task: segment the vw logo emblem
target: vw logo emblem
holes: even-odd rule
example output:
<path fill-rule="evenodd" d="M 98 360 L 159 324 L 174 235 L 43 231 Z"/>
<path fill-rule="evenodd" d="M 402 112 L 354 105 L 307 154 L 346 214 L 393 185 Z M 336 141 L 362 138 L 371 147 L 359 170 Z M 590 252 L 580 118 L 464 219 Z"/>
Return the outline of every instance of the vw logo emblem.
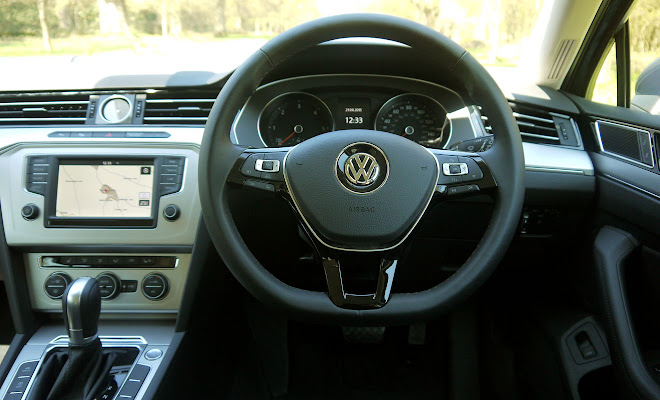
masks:
<path fill-rule="evenodd" d="M 373 144 L 364 142 L 356 142 L 345 147 L 337 157 L 335 168 L 335 174 L 340 184 L 347 190 L 353 193 L 360 194 L 366 194 L 371 193 L 377 190 L 387 181 L 389 174 L 389 163 L 383 151 Z"/>
<path fill-rule="evenodd" d="M 344 170 L 348 180 L 355 185 L 360 186 L 367 186 L 374 182 L 378 177 L 380 172 L 380 168 L 375 157 L 367 153 L 360 152 L 352 155 L 345 161 Z"/>

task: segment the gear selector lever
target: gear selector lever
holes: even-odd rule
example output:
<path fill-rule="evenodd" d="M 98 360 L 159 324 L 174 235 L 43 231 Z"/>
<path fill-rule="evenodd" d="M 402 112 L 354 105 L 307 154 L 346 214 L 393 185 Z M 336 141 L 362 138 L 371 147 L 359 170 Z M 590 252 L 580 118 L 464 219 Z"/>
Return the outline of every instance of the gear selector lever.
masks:
<path fill-rule="evenodd" d="M 90 277 L 82 277 L 77 279 L 66 288 L 62 300 L 62 305 L 64 321 L 69 339 L 69 344 L 66 352 L 56 352 L 45 360 L 35 383 L 30 391 L 29 400 L 91 400 L 106 387 L 108 375 L 117 357 L 116 353 L 104 351 L 98 336 L 98 324 L 101 308 L 101 296 L 99 286 L 96 280 Z"/>
<path fill-rule="evenodd" d="M 70 346 L 84 346 L 90 344 L 97 338 L 98 332 L 98 324 L 101 308 L 101 298 L 100 289 L 96 279 L 89 277 L 82 277 L 75 280 L 65 291 L 62 300 L 62 309 Z"/>

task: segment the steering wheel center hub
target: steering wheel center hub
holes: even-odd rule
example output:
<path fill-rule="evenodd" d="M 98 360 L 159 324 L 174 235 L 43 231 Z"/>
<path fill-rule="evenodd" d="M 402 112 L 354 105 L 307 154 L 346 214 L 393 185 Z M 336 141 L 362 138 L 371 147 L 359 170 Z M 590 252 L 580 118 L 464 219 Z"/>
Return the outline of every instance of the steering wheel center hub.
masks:
<path fill-rule="evenodd" d="M 364 194 L 373 192 L 379 189 L 386 181 L 389 175 L 389 163 L 383 151 L 373 144 L 364 142 L 359 142 L 350 145 L 343 149 L 337 158 L 335 173 L 338 181 L 343 185 L 345 189 L 353 193 Z"/>
<path fill-rule="evenodd" d="M 404 240 L 426 209 L 434 192 L 438 177 L 439 170 L 435 156 L 422 146 L 396 135 L 368 130 L 346 130 L 319 135 L 304 142 L 293 148 L 286 157 L 284 171 L 287 186 L 295 205 L 306 224 L 321 242 L 330 247 L 343 250 L 364 251 L 377 251 L 394 247 Z"/>

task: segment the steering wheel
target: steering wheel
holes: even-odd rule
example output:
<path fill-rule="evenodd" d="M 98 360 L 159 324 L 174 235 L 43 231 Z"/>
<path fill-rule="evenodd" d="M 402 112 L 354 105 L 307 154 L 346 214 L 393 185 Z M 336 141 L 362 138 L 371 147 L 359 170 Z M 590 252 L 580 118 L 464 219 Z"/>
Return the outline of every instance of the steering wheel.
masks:
<path fill-rule="evenodd" d="M 330 17 L 309 22 L 287 31 L 268 42 L 237 69 L 221 90 L 210 113 L 202 141 L 199 168 L 199 191 L 204 220 L 212 241 L 227 266 L 239 282 L 260 301 L 287 311 L 293 317 L 330 323 L 355 324 L 399 324 L 426 319 L 451 308 L 482 285 L 499 263 L 511 243 L 521 214 L 524 192 L 524 156 L 519 131 L 507 101 L 490 75 L 468 52 L 445 36 L 427 27 L 402 18 L 380 15 L 355 14 Z M 487 111 L 495 139 L 491 149 L 478 154 L 425 148 L 417 143 L 393 134 L 369 130 L 348 130 L 325 133 L 288 148 L 249 149 L 231 143 L 230 134 L 235 116 L 271 70 L 297 53 L 326 41 L 348 37 L 370 37 L 396 41 L 422 51 L 430 61 L 448 67 L 463 83 L 469 96 Z M 445 281 L 429 289 L 413 293 L 392 293 L 392 285 L 401 249 L 409 242 L 411 234 L 432 201 L 488 193 L 495 199 L 491 220 L 477 247 L 462 267 Z M 247 247 L 234 223 L 228 202 L 228 193 L 232 184 L 272 192 L 290 201 L 323 266 L 328 286 L 328 292 L 303 290 L 284 283 L 263 267 Z M 378 277 L 371 293 L 349 294 L 342 279 L 342 260 L 351 258 L 378 259 Z"/>

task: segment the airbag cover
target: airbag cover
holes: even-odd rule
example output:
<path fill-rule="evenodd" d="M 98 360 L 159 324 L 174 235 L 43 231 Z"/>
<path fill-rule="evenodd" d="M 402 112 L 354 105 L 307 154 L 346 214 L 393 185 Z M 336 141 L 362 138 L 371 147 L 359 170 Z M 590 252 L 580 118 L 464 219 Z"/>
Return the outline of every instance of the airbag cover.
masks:
<path fill-rule="evenodd" d="M 390 133 L 367 130 L 346 130 L 326 133 L 309 139 L 293 148 L 287 155 L 284 165 L 285 178 L 289 191 L 298 210 L 309 228 L 321 242 L 331 247 L 344 250 L 367 251 L 385 250 L 396 246 L 405 239 L 426 210 L 436 186 L 439 170 L 435 156 L 424 147 L 412 141 Z"/>

